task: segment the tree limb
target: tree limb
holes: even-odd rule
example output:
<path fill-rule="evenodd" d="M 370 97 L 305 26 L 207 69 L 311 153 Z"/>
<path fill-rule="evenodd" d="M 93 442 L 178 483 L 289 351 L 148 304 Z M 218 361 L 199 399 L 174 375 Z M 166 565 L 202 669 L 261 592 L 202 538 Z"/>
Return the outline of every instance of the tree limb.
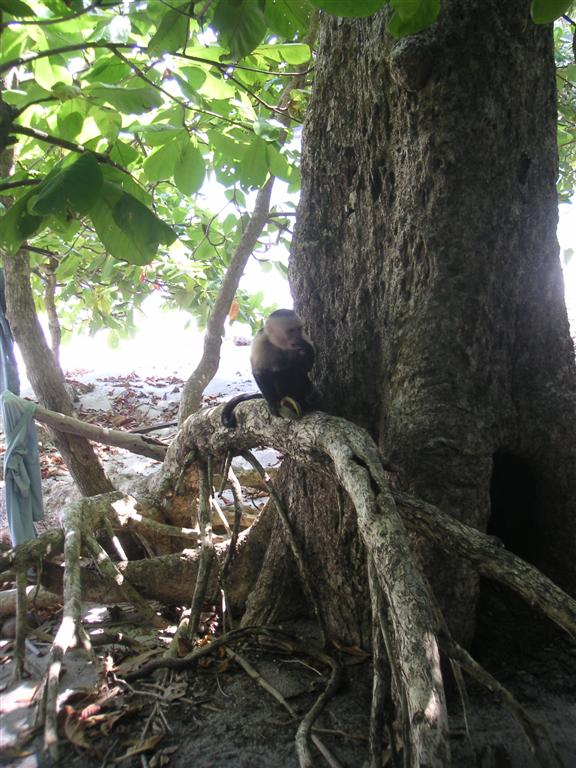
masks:
<path fill-rule="evenodd" d="M 35 420 L 49 426 L 58 431 L 82 436 L 92 441 L 125 449 L 125 450 L 160 461 L 164 459 L 168 446 L 164 443 L 157 439 L 119 430 L 115 430 L 87 423 L 76 418 L 55 412 L 38 405 L 34 415 Z"/>
<path fill-rule="evenodd" d="M 247 263 L 262 231 L 268 220 L 270 209 L 270 200 L 275 178 L 272 174 L 258 192 L 250 220 L 236 248 L 207 321 L 202 358 L 194 371 L 187 381 L 182 392 L 178 418 L 181 425 L 190 414 L 199 409 L 203 392 L 218 370 L 225 321 Z M 290 103 L 292 90 L 298 87 L 305 74 L 304 68 L 299 77 L 289 80 L 285 87 L 278 108 L 282 114 L 279 119 L 286 127 L 289 123 L 290 117 L 285 111 Z M 280 146 L 286 142 L 286 131 L 279 138 Z"/>

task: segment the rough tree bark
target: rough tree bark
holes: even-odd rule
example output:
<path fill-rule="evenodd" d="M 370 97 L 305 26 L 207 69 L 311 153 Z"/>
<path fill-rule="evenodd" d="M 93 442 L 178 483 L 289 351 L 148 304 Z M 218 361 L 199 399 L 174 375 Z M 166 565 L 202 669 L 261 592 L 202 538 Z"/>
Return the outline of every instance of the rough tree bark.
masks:
<path fill-rule="evenodd" d="M 1 253 L 5 276 L 7 314 L 15 340 L 23 356 L 29 380 L 37 398 L 46 408 L 70 416 L 73 412 L 73 406 L 65 386 L 64 376 L 59 364 L 48 345 L 38 319 L 30 283 L 30 266 L 28 253 L 22 250 L 10 258 Z M 113 486 L 105 474 L 88 440 L 78 435 L 64 434 L 54 431 L 53 438 L 81 492 L 88 496 L 113 490 Z M 13 163 L 13 151 L 5 148 L 0 154 L 0 175 L 8 177 Z"/>
<path fill-rule="evenodd" d="M 316 377 L 324 408 L 366 426 L 397 470 L 397 486 L 438 505 L 465 523 L 498 534 L 511 549 L 542 568 L 568 590 L 576 590 L 576 440 L 576 370 L 565 305 L 557 242 L 555 78 L 551 29 L 531 23 L 528 0 L 445 0 L 439 22 L 421 35 L 395 42 L 386 34 L 386 11 L 361 21 L 323 17 L 312 101 L 304 133 L 303 186 L 290 268 L 297 306 L 318 349 Z M 332 634 L 345 641 L 370 645 L 370 610 L 364 554 L 349 504 L 337 497 L 331 485 L 291 466 L 284 483 L 284 494 L 305 547 Z M 460 560 L 448 561 L 429 546 L 422 548 L 428 571 L 456 637 L 469 641 L 473 630 L 477 574 Z M 249 610 L 250 620 L 273 616 L 291 590 L 293 576 L 281 532 L 277 527 Z"/>
<path fill-rule="evenodd" d="M 37 317 L 30 282 L 30 271 L 28 254 L 22 250 L 13 256 L 4 258 L 6 289 L 7 311 L 12 330 L 25 362 L 29 380 L 38 399 L 48 409 L 70 416 L 73 412 L 72 402 L 66 390 L 64 376 L 49 347 Z M 81 436 L 54 431 L 53 438 L 71 474 L 83 495 L 90 496 L 114 490 L 113 486 L 105 474 L 88 440 Z"/>

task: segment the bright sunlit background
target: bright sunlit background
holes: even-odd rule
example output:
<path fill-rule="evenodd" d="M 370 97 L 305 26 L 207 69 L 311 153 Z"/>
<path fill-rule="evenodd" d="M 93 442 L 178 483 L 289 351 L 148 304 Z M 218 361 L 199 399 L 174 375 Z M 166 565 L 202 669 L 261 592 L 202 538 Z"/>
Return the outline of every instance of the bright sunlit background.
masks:
<path fill-rule="evenodd" d="M 71 371 L 80 369 L 94 371 L 102 375 L 127 373 L 134 370 L 143 376 L 163 372 L 173 373 L 184 378 L 188 377 L 201 357 L 203 337 L 196 329 L 194 322 L 187 313 L 175 311 L 166 312 L 161 309 L 160 296 L 151 296 L 145 303 L 145 313 L 138 324 L 139 330 L 134 339 L 122 342 L 119 348 L 111 349 L 107 342 L 107 331 L 101 331 L 93 337 L 76 337 L 63 344 L 61 356 L 64 370 Z M 248 326 L 235 323 L 228 327 L 222 351 L 222 362 L 217 379 L 210 388 L 211 391 L 221 391 L 222 383 L 240 372 L 247 372 L 247 346 L 238 346 L 233 342 L 239 338 L 249 341 L 251 332 Z M 287 281 L 275 270 L 264 273 L 256 261 L 251 260 L 241 284 L 248 292 L 255 292 L 265 287 L 268 296 L 281 307 L 292 307 L 292 300 Z M 558 231 L 561 260 L 566 249 L 576 249 L 576 205 L 563 205 L 560 209 L 560 221 Z M 569 318 L 572 324 L 572 335 L 576 337 L 576 253 L 563 267 Z M 19 357 L 21 379 L 25 386 L 25 368 Z"/>

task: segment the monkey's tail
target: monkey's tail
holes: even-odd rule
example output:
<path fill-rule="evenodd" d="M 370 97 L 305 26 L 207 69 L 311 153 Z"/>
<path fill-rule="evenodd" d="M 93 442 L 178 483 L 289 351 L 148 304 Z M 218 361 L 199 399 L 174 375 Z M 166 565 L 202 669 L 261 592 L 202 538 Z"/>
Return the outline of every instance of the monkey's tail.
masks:
<path fill-rule="evenodd" d="M 256 393 L 252 394 L 242 394 L 234 397 L 226 403 L 221 415 L 221 421 L 223 425 L 228 428 L 235 428 L 237 424 L 236 418 L 234 412 L 236 406 L 243 402 L 256 399 L 262 399 L 263 395 L 260 393 Z"/>

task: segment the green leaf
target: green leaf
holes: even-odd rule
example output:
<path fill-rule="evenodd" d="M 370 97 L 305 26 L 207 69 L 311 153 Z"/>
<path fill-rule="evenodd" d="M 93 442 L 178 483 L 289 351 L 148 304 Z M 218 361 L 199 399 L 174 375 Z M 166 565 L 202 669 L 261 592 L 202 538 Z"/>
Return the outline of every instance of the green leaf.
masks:
<path fill-rule="evenodd" d="M 176 73 L 173 75 L 180 87 L 184 96 L 191 100 L 196 101 L 198 97 L 198 91 L 204 83 L 208 74 L 199 67 L 186 67 L 181 69 L 182 76 Z"/>
<path fill-rule="evenodd" d="M 267 154 L 267 159 L 271 173 L 275 176 L 285 181 L 289 181 L 291 170 L 285 155 L 281 154 L 276 147 L 272 145 L 268 145 L 266 150 Z"/>
<path fill-rule="evenodd" d="M 42 58 L 34 61 L 32 66 L 35 78 L 38 84 L 45 89 L 50 90 L 55 86 L 63 84 L 72 84 L 72 76 L 67 68 L 65 59 L 61 56 L 54 56 Z"/>
<path fill-rule="evenodd" d="M 169 123 L 153 123 L 148 125 L 139 123 L 133 123 L 124 130 L 137 135 L 142 135 L 146 143 L 152 147 L 164 145 L 178 138 L 183 136 L 187 138 L 188 134 L 180 125 Z"/>
<path fill-rule="evenodd" d="M 230 136 L 226 133 L 214 130 L 209 130 L 207 134 L 211 145 L 217 153 L 223 157 L 226 161 L 231 162 L 242 159 L 249 145 L 248 142 Z"/>
<path fill-rule="evenodd" d="M 220 38 L 228 48 L 233 58 L 239 59 L 249 54 L 264 38 L 267 27 L 267 23 L 261 8 L 261 3 L 254 0 L 219 0 L 212 23 Z"/>
<path fill-rule="evenodd" d="M 23 241 L 35 233 L 45 221 L 45 217 L 32 214 L 28 210 L 28 202 L 36 190 L 29 192 L 17 201 L 0 220 L 0 245 L 8 255 L 13 255 L 18 249 Z"/>
<path fill-rule="evenodd" d="M 79 135 L 82 130 L 84 122 L 84 116 L 78 112 L 72 112 L 65 115 L 58 114 L 57 117 L 58 133 L 59 137 L 72 141 Z"/>
<path fill-rule="evenodd" d="M 347 17 L 365 17 L 371 15 L 382 8 L 389 0 L 358 0 L 309 0 L 314 7 L 336 16 Z"/>
<path fill-rule="evenodd" d="M 267 119 L 266 117 L 260 116 L 257 120 L 253 122 L 252 127 L 255 134 L 267 141 L 271 142 L 276 141 L 279 137 L 281 132 L 285 131 L 285 127 L 278 121 L 274 119 Z"/>
<path fill-rule="evenodd" d="M 236 94 L 236 87 L 228 82 L 222 76 L 217 77 L 208 72 L 205 81 L 198 90 L 201 95 L 214 100 L 229 100 L 235 98 Z M 214 105 L 212 105 L 212 110 L 215 111 Z"/>
<path fill-rule="evenodd" d="M 52 87 L 51 92 L 58 100 L 64 102 L 80 97 L 82 93 L 81 89 L 77 86 L 61 82 L 57 82 Z"/>
<path fill-rule="evenodd" d="M 66 217 L 55 218 L 57 217 L 49 217 L 46 223 L 50 233 L 57 233 L 65 242 L 69 242 L 77 237 L 77 235 L 82 225 L 80 220 L 76 218 L 69 219 Z"/>
<path fill-rule="evenodd" d="M 86 153 L 70 165 L 58 171 L 45 182 L 33 196 L 29 208 L 31 214 L 39 215 L 65 215 L 69 209 L 83 215 L 91 209 L 100 195 L 103 181 L 102 175 L 98 162 L 92 154 Z"/>
<path fill-rule="evenodd" d="M 149 85 L 139 83 L 132 85 L 127 85 L 123 87 L 104 84 L 89 85 L 83 92 L 90 97 L 100 99 L 107 102 L 120 111 L 127 114 L 141 114 L 162 105 L 162 97 L 158 90 Z"/>
<path fill-rule="evenodd" d="M 104 186 L 105 193 L 90 213 L 91 218 L 98 235 L 109 252 L 114 258 L 138 265 L 144 265 L 153 260 L 160 244 L 170 245 L 176 238 L 174 231 L 157 217 L 145 206 L 133 197 L 107 181 Z"/>
<path fill-rule="evenodd" d="M 36 15 L 27 4 L 19 0 L 0 0 L 0 10 L 17 17 L 31 17 Z"/>
<path fill-rule="evenodd" d="M 59 281 L 67 281 L 74 276 L 80 265 L 80 256 L 71 251 L 60 263 L 56 270 L 56 276 Z"/>
<path fill-rule="evenodd" d="M 284 61 L 293 65 L 303 64 L 309 61 L 311 57 L 311 52 L 308 44 L 298 43 L 288 43 L 284 44 L 278 44 L 272 45 L 266 44 L 258 46 L 253 52 L 254 55 L 262 55 L 269 59 L 276 61 Z"/>
<path fill-rule="evenodd" d="M 572 0 L 532 0 L 531 5 L 531 15 L 534 22 L 538 24 L 544 24 L 551 23 L 568 11 L 572 3 Z"/>
<path fill-rule="evenodd" d="M 187 142 L 182 149 L 176 164 L 174 174 L 174 178 L 176 185 L 181 192 L 186 195 L 191 195 L 197 192 L 201 188 L 205 178 L 205 164 L 202 154 L 198 148 L 193 146 L 191 142 Z"/>
<path fill-rule="evenodd" d="M 398 38 L 418 33 L 432 24 L 436 19 L 440 11 L 441 4 L 441 0 L 389 0 L 395 11 L 389 24 L 388 29 L 391 34 Z"/>
<path fill-rule="evenodd" d="M 152 205 L 152 196 L 129 175 L 113 167 L 107 165 L 102 167 L 102 171 L 105 183 L 110 182 L 117 188 L 126 192 L 146 206 Z"/>
<path fill-rule="evenodd" d="M 50 91 L 43 88 L 34 81 L 28 81 L 30 82 L 18 84 L 13 91 L 9 90 L 3 91 L 3 100 L 16 107 L 21 107 L 28 104 L 32 101 L 36 101 L 49 98 L 51 95 Z"/>
<path fill-rule="evenodd" d="M 288 39 L 292 39 L 298 34 L 302 35 L 307 31 L 312 10 L 310 3 L 306 0 L 266 0 L 265 13 L 266 20 L 272 32 Z"/>
<path fill-rule="evenodd" d="M 117 140 L 110 151 L 110 159 L 114 162 L 126 169 L 133 163 L 140 158 L 140 153 L 129 144 L 123 141 Z"/>
<path fill-rule="evenodd" d="M 206 79 L 207 73 L 200 67 L 182 67 L 180 71 L 184 77 L 187 85 L 194 91 L 196 91 L 202 86 Z"/>
<path fill-rule="evenodd" d="M 118 112 L 107 108 L 92 108 L 91 114 L 99 130 L 102 137 L 114 142 L 119 134 L 122 127 L 122 117 Z"/>
<path fill-rule="evenodd" d="M 146 177 L 152 183 L 167 179 L 173 176 L 176 162 L 178 157 L 179 147 L 177 141 L 172 141 L 169 143 L 165 144 L 148 156 L 144 162 L 143 166 Z"/>
<path fill-rule="evenodd" d="M 187 42 L 189 26 L 193 21 L 189 15 L 190 3 L 188 2 L 172 8 L 165 13 L 155 33 L 150 40 L 148 47 L 148 52 L 154 56 L 160 56 L 165 53 L 173 53 L 185 47 Z"/>
<path fill-rule="evenodd" d="M 113 55 L 109 56 L 102 55 L 89 70 L 81 75 L 82 80 L 102 84 L 111 84 L 115 85 L 129 75 L 132 71 L 128 65 L 117 57 Z"/>
<path fill-rule="evenodd" d="M 244 187 L 261 187 L 265 181 L 268 174 L 269 169 L 266 150 L 268 144 L 260 138 L 256 138 L 251 144 L 245 153 L 239 167 L 239 174 L 240 180 Z"/>

